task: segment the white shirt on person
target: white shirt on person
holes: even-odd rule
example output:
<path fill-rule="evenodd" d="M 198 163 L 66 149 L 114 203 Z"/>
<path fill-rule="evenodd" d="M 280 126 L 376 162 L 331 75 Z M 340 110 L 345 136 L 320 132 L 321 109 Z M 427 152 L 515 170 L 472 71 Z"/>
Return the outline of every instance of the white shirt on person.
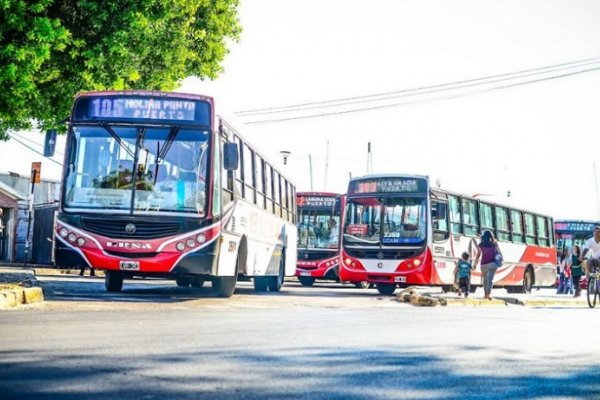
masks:
<path fill-rule="evenodd" d="M 595 259 L 600 259 L 600 242 L 596 242 L 595 238 L 593 237 L 589 239 L 584 243 L 584 249 L 588 249 L 588 253 L 590 258 Z"/>

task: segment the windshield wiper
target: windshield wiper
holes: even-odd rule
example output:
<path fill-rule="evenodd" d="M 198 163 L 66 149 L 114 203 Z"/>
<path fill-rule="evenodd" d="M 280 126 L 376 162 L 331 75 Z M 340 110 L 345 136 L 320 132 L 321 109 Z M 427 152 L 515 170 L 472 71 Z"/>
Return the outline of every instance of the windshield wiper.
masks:
<path fill-rule="evenodd" d="M 131 157 L 133 160 L 135 157 L 135 153 L 131 151 L 131 149 L 126 146 L 123 142 L 119 135 L 113 130 L 111 126 L 106 123 L 101 123 L 103 124 L 100 124 L 111 136 L 119 145 L 119 146 L 127 152 Z"/>

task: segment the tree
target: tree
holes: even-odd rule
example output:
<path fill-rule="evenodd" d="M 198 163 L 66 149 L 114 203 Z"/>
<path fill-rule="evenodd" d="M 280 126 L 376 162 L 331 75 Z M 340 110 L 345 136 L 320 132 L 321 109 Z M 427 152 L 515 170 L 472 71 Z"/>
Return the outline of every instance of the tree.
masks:
<path fill-rule="evenodd" d="M 7 140 L 9 130 L 29 129 L 35 121 L 41 129 L 57 126 L 69 113 L 73 97 L 77 92 L 89 90 L 126 89 L 173 90 L 182 79 L 190 76 L 215 79 L 222 70 L 220 64 L 228 51 L 226 47 L 228 40 L 238 40 L 240 28 L 237 12 L 238 0 L 0 0 L 0 140 Z"/>

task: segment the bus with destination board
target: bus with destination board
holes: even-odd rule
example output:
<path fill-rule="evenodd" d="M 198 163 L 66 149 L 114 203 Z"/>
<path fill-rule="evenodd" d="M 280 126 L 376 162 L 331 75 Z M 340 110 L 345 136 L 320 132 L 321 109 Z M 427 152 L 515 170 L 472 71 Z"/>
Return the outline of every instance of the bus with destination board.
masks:
<path fill-rule="evenodd" d="M 600 226 L 600 221 L 567 220 L 556 220 L 554 223 L 555 234 L 557 246 L 557 251 L 560 253 L 564 251 L 570 252 L 573 245 L 578 245 L 581 249 L 585 241 L 593 236 L 593 230 L 595 226 Z"/>
<path fill-rule="evenodd" d="M 295 189 L 288 179 L 216 113 L 213 98 L 199 95 L 150 91 L 106 91 L 81 93 L 76 96 L 68 123 L 60 208 L 56 223 L 55 262 L 60 267 L 89 267 L 105 271 L 105 287 L 110 292 L 122 291 L 124 279 L 135 277 L 156 277 L 174 279 L 178 286 L 199 287 L 210 280 L 215 296 L 231 297 L 239 277 L 253 278 L 256 291 L 279 291 L 285 276 L 294 276 L 296 266 L 296 220 Z M 48 131 L 46 143 L 52 143 L 55 132 Z M 52 150 L 48 145 L 44 154 L 50 157 Z"/>
<path fill-rule="evenodd" d="M 298 240 L 297 247 L 298 251 L 296 275 L 302 286 L 312 286 L 316 279 L 339 280 L 338 268 L 339 256 L 340 213 L 343 196 L 335 193 L 315 192 L 297 192 Z"/>
<path fill-rule="evenodd" d="M 494 280 L 495 287 L 504 287 L 510 292 L 530 292 L 533 286 L 552 286 L 555 278 L 556 252 L 554 242 L 552 218 L 540 214 L 486 201 L 477 198 L 431 187 L 427 177 L 408 175 L 375 175 L 351 179 L 349 184 L 342 219 L 342 233 L 340 263 L 340 279 L 353 282 L 366 281 L 374 283 L 381 294 L 392 295 L 397 287 L 413 285 L 439 286 L 448 290 L 454 282 L 453 271 L 457 260 L 464 251 L 474 258 L 481 233 L 485 230 L 491 230 L 497 239 L 504 258 L 504 263 L 497 271 Z M 481 272 L 478 268 L 472 274 L 471 283 L 474 288 L 481 285 Z"/>

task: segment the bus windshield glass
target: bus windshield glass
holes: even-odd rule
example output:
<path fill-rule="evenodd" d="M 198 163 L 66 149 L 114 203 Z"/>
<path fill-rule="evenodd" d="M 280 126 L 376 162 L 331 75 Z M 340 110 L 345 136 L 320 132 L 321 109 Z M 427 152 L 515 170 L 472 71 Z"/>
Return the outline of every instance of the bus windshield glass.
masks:
<path fill-rule="evenodd" d="M 332 210 L 299 209 L 298 226 L 298 248 L 301 249 L 311 248 L 316 249 L 337 249 L 339 245 L 339 215 L 332 215 Z"/>
<path fill-rule="evenodd" d="M 206 214 L 206 175 L 208 156 L 208 131 L 182 128 L 178 126 L 152 127 L 121 126 L 104 124 L 100 126 L 74 126 L 65 183 L 65 200 L 64 205 L 66 209 L 94 209 L 157 213 L 163 212 L 188 213 L 195 213 L 201 216 Z"/>
<path fill-rule="evenodd" d="M 357 198 L 349 199 L 347 204 L 343 238 L 345 245 L 354 246 L 382 246 L 423 245 L 426 239 L 426 216 L 427 202 L 425 197 L 408 197 Z"/>

